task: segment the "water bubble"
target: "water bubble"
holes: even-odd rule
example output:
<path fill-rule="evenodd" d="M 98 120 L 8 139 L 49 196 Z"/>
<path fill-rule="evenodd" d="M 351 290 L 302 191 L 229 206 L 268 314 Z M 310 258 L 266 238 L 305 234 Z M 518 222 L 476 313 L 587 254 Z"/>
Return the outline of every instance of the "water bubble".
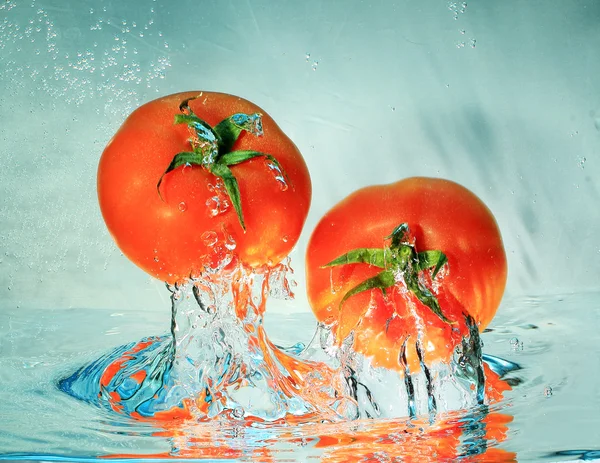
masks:
<path fill-rule="evenodd" d="M 155 262 L 159 262 L 159 260 L 158 256 L 155 256 L 154 259 Z"/>
<path fill-rule="evenodd" d="M 578 164 L 581 169 L 583 169 L 585 168 L 585 164 L 587 160 L 585 156 L 581 157 L 580 157 L 578 161 Z"/>
<path fill-rule="evenodd" d="M 233 418 L 238 419 L 242 419 L 244 416 L 244 410 L 241 406 L 237 406 L 232 412 L 232 414 Z"/>
<path fill-rule="evenodd" d="M 310 53 L 306 53 L 305 58 L 306 62 L 308 62 L 310 58 L 311 54 Z"/>
<path fill-rule="evenodd" d="M 179 203 L 178 207 L 180 211 L 181 212 L 185 212 L 187 209 L 187 204 L 183 201 Z"/>
<path fill-rule="evenodd" d="M 204 243 L 208 246 L 214 246 L 218 241 L 218 236 L 216 232 L 212 231 L 207 231 L 202 234 L 201 238 Z"/>
<path fill-rule="evenodd" d="M 510 341 L 511 346 L 515 351 L 519 350 L 523 350 L 523 342 L 518 339 L 517 337 L 513 337 Z"/>
<path fill-rule="evenodd" d="M 553 395 L 553 391 L 551 387 L 550 386 L 546 386 L 544 389 L 544 396 L 547 397 L 551 397 Z"/>
<path fill-rule="evenodd" d="M 286 243 L 289 241 L 289 237 L 286 235 L 285 235 L 282 237 L 282 241 Z M 0 261 L 1 263 L 1 259 Z"/>
<path fill-rule="evenodd" d="M 313 60 L 312 69 L 313 71 L 317 71 L 316 70 L 318 66 L 319 62 L 315 60 L 314 62 Z"/>

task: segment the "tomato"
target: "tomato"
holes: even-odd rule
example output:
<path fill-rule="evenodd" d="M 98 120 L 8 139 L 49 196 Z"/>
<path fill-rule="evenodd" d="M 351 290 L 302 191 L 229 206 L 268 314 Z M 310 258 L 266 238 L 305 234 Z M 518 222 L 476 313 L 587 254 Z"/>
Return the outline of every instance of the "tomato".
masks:
<path fill-rule="evenodd" d="M 507 274 L 506 256 L 498 226 L 491 212 L 472 192 L 454 182 L 441 179 L 416 177 L 385 185 L 372 186 L 358 190 L 333 207 L 319 222 L 309 241 L 306 260 L 308 299 L 317 318 L 331 326 L 339 343 L 354 331 L 354 349 L 372 358 L 374 365 L 397 369 L 409 366 L 411 371 L 418 370 L 421 363 L 419 355 L 427 362 L 449 359 L 453 349 L 469 331 L 466 315 L 481 329 L 488 325 L 497 310 L 504 291 Z M 417 285 L 420 297 L 410 288 L 409 269 L 390 268 L 389 256 L 395 253 L 392 234 L 401 229 L 402 252 L 414 252 L 412 286 Z M 380 250 L 379 258 L 385 255 L 386 262 L 378 267 L 375 253 L 361 263 L 348 257 L 348 252 L 361 249 Z M 433 256 L 433 261 L 417 269 L 418 256 Z M 379 278 L 382 272 L 392 279 Z M 427 254 L 420 251 L 442 251 Z"/>
<path fill-rule="evenodd" d="M 227 94 L 202 92 L 186 92 L 163 97 L 143 105 L 128 117 L 104 150 L 99 163 L 97 184 L 100 207 L 107 226 L 118 246 L 129 259 L 151 275 L 169 283 L 181 281 L 213 265 L 235 246 L 235 256 L 249 266 L 274 265 L 281 261 L 296 244 L 307 215 L 311 198 L 311 182 L 304 159 L 294 144 L 262 109 L 247 100 Z"/>

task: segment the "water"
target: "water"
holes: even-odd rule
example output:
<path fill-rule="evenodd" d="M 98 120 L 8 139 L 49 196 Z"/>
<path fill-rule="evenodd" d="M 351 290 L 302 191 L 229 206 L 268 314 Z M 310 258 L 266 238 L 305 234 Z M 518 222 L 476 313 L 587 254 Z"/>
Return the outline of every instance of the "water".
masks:
<path fill-rule="evenodd" d="M 7 0 L 0 3 L 0 341 L 0 456 L 79 460 L 109 455 L 177 455 L 190 458 L 271 461 L 386 461 L 387 456 L 429 451 L 426 442 L 459 442 L 461 453 L 482 453 L 486 446 L 516 453 L 519 461 L 569 461 L 600 458 L 600 371 L 597 330 L 600 293 L 582 291 L 599 288 L 599 201 L 600 103 L 598 96 L 599 2 L 595 0 L 472 2 L 434 0 L 365 2 L 186 1 L 119 2 L 100 0 L 64 3 L 57 0 Z M 489 410 L 475 406 L 461 416 L 452 413 L 433 430 L 427 423 L 400 417 L 331 424 L 245 426 L 225 421 L 176 430 L 114 412 L 103 406 L 74 398 L 59 389 L 59 380 L 121 347 L 170 332 L 169 292 L 129 263 L 114 246 L 98 212 L 95 178 L 99 154 L 127 115 L 141 104 L 159 96 L 190 89 L 224 91 L 253 100 L 273 116 L 304 154 L 313 178 L 313 204 L 295 256 L 297 274 L 303 275 L 302 258 L 309 232 L 332 204 L 358 188 L 414 175 L 438 176 L 457 181 L 475 191 L 493 211 L 502 231 L 510 268 L 507 295 L 490 331 L 482 335 L 485 353 L 522 366 L 508 375 L 514 388 Z M 315 324 L 300 290 L 298 302 L 268 312 L 264 325 L 269 338 L 291 356 L 314 338 Z M 231 207 L 217 182 L 209 206 L 215 216 Z M 495 423 L 497 441 L 481 437 L 483 421 Z M 568 291 L 573 293 L 542 297 L 522 295 Z M 387 382 L 370 388 L 378 399 Z M 406 403 L 397 401 L 400 415 Z"/>
<path fill-rule="evenodd" d="M 427 416 L 434 422 L 439 413 L 467 408 L 485 403 L 485 375 L 481 360 L 481 343 L 475 323 L 467 317 L 462 337 L 456 322 L 457 343 L 455 351 L 449 362 L 431 362 L 418 341 L 416 348 L 420 361 L 420 371 L 410 371 L 406 351 L 411 345 L 408 337 L 397 353 L 402 374 L 371 365 L 371 361 L 353 350 L 354 332 L 338 345 L 329 327 L 320 324 L 310 344 L 297 343 L 288 349 L 273 344 L 266 334 L 263 322 L 268 296 L 290 297 L 287 261 L 273 268 L 251 269 L 234 259 L 218 271 L 180 286 L 171 286 L 172 314 L 170 333 L 164 336 L 153 336 L 119 347 L 59 381 L 58 388 L 76 398 L 132 418 L 170 420 L 183 418 L 204 421 L 220 418 L 248 421 L 298 423 L 349 421 L 364 418 L 387 418 Z"/>
<path fill-rule="evenodd" d="M 290 425 L 237 421 L 231 417 L 179 427 L 170 424 L 131 419 L 125 415 L 75 399 L 58 389 L 58 381 L 119 345 L 137 341 L 146 336 L 164 332 L 170 321 L 170 313 L 120 312 L 100 310 L 40 310 L 29 314 L 9 309 L 0 315 L 0 417 L 0 454 L 3 459 L 79 459 L 106 456 L 168 458 L 178 457 L 236 461 L 305 461 L 309 458 L 325 461 L 344 461 L 348 455 L 365 457 L 353 461 L 392 461 L 401 455 L 415 455 L 433 441 L 442 450 L 454 449 L 458 453 L 481 452 L 486 448 L 490 458 L 516 453 L 518 461 L 573 461 L 582 456 L 590 459 L 597 454 L 600 431 L 598 412 L 600 408 L 600 390 L 594 378 L 600 365 L 593 334 L 600 318 L 599 293 L 522 298 L 505 301 L 489 330 L 482 334 L 485 354 L 519 364 L 521 369 L 507 374 L 512 387 L 500 402 L 489 407 L 474 407 L 466 411 L 441 414 L 433 425 L 426 419 L 409 420 L 405 418 L 321 423 L 317 420 Z M 306 312 L 287 315 L 275 314 L 265 316 L 265 329 L 277 345 L 310 344 L 315 328 L 314 318 Z M 569 316 L 574 307 L 587 312 L 587 320 Z M 493 437 L 484 438 L 481 431 L 487 427 Z M 580 432 L 568 432 L 575 422 Z"/>

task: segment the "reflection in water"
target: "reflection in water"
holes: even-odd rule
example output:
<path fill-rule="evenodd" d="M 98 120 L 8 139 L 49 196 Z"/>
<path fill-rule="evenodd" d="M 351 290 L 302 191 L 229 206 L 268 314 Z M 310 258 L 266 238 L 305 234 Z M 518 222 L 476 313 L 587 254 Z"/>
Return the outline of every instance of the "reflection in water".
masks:
<path fill-rule="evenodd" d="M 172 288 L 172 319 L 170 335 L 151 337 L 118 348 L 58 382 L 61 390 L 79 399 L 135 419 L 149 420 L 162 428 L 160 435 L 170 439 L 173 448 L 162 457 L 232 458 L 270 461 L 269 451 L 281 438 L 308 453 L 315 452 L 326 462 L 361 461 L 398 461 L 389 459 L 402 454 L 402 461 L 440 461 L 491 453 L 499 457 L 495 444 L 503 440 L 510 417 L 490 412 L 487 405 L 501 398 L 502 392 L 511 387 L 499 378 L 517 366 L 497 359 L 489 359 L 491 368 L 482 362 L 481 343 L 476 326 L 467 318 L 468 333 L 455 348 L 455 355 L 449 364 L 437 363 L 412 373 L 406 370 L 392 371 L 371 366 L 368 358 L 352 351 L 353 335 L 337 346 L 328 327 L 320 325 L 311 344 L 285 349 L 274 345 L 265 334 L 263 319 L 268 295 L 290 298 L 291 294 L 286 276 L 287 262 L 270 269 L 251 270 L 233 259 L 197 280 Z M 402 350 L 398 362 L 402 366 Z"/>

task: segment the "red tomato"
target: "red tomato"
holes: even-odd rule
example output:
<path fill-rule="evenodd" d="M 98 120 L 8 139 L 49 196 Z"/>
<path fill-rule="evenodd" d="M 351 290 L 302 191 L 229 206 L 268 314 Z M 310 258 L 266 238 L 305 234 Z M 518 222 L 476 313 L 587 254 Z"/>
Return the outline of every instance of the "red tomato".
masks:
<path fill-rule="evenodd" d="M 295 145 L 266 113 L 253 103 L 232 95 L 197 91 L 170 95 L 144 104 L 130 115 L 107 146 L 101 157 L 98 172 L 98 193 L 101 210 L 109 231 L 124 254 L 150 275 L 170 283 L 183 280 L 198 273 L 223 255 L 215 250 L 235 247 L 235 252 L 241 261 L 251 266 L 274 265 L 283 259 L 297 242 L 309 208 L 311 196 L 311 182 L 305 162 Z M 208 153 L 212 145 L 206 141 L 215 134 L 220 123 L 235 114 L 252 116 L 258 112 L 262 115 L 262 135 L 244 130 L 224 149 L 229 155 L 253 153 L 258 155 L 240 162 L 229 159 L 228 166 L 186 164 L 182 162 L 174 168 L 172 162 L 178 154 Z M 225 181 L 214 174 L 215 166 L 235 176 L 241 211 L 237 213 Z M 199 118 L 204 125 L 175 124 L 176 115 Z M 205 140 L 193 126 L 208 132 Z M 225 159 L 219 142 L 219 159 Z M 191 98 L 189 102 L 180 109 L 180 104 Z"/>
<path fill-rule="evenodd" d="M 318 320 L 331 324 L 339 343 L 354 330 L 354 349 L 372 357 L 375 365 L 398 369 L 400 352 L 405 341 L 407 362 L 412 371 L 419 369 L 419 361 L 415 347 L 417 339 L 421 344 L 427 361 L 448 360 L 453 348 L 468 331 L 462 314 L 470 314 L 481 330 L 490 322 L 498 307 L 505 287 L 507 272 L 506 258 L 498 226 L 489 209 L 469 190 L 451 181 L 431 178 L 410 178 L 389 185 L 371 186 L 355 192 L 332 208 L 318 224 L 309 241 L 306 262 L 308 299 Z M 366 290 L 342 300 L 351 289 L 382 272 L 382 268 L 366 263 L 352 263 L 323 268 L 328 263 L 352 250 L 364 248 L 383 248 L 387 237 L 402 223 L 409 225 L 411 243 L 417 251 L 440 250 L 447 256 L 447 263 L 432 282 L 432 270 L 420 271 L 419 281 L 436 299 L 444 317 L 453 323 L 445 322 L 400 282 L 389 287 L 384 292 L 379 288 Z"/>

